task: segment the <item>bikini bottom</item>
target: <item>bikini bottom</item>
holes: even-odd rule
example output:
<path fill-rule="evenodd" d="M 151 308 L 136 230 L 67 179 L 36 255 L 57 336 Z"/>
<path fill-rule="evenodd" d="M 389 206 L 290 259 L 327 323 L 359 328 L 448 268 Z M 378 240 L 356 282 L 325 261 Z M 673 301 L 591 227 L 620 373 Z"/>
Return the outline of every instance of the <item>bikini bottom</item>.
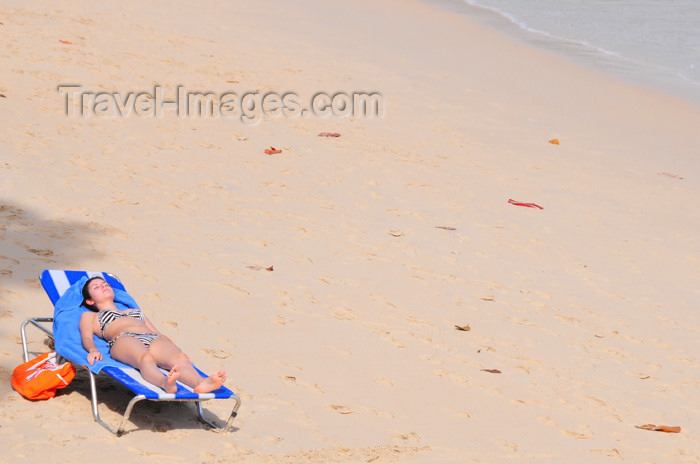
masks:
<path fill-rule="evenodd" d="M 114 344 L 119 338 L 123 336 L 127 336 L 135 338 L 142 342 L 147 349 L 149 348 L 151 343 L 160 336 L 159 334 L 147 333 L 123 332 L 116 337 L 112 340 L 108 342 L 110 350 Z"/>

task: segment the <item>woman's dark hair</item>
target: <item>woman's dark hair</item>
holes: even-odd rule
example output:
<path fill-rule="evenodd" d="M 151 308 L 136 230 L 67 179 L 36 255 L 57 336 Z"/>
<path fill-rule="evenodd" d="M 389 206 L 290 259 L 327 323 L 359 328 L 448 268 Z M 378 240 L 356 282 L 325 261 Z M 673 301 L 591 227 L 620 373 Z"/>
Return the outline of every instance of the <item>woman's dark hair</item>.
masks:
<path fill-rule="evenodd" d="M 89 292 L 89 285 L 92 281 L 97 279 L 104 280 L 101 276 L 94 276 L 87 280 L 82 289 L 83 300 L 81 304 L 91 310 L 97 313 L 98 309 L 95 305 L 86 304 L 86 300 L 91 298 Z"/>

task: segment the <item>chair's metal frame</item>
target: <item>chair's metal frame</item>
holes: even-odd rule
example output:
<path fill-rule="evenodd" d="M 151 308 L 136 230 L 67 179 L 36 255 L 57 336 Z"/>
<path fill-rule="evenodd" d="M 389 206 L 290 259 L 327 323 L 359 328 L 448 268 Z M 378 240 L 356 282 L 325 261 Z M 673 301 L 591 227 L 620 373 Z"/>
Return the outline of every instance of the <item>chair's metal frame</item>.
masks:
<path fill-rule="evenodd" d="M 236 416 L 241 403 L 240 397 L 232 392 L 232 398 L 235 402 L 233 409 L 224 426 L 220 427 L 203 417 L 203 410 L 201 402 L 207 400 L 197 399 L 159 399 L 147 398 L 143 395 L 137 395 L 131 399 L 127 406 L 119 426 L 115 428 L 104 422 L 100 417 L 98 407 L 97 390 L 95 377 L 97 376 L 85 366 L 81 366 L 88 370 L 91 393 L 92 414 L 95 421 L 117 436 L 123 435 L 126 423 L 129 418 L 133 408 L 136 403 L 143 400 L 156 401 L 168 401 L 195 402 L 197 411 L 198 419 L 209 427 L 213 431 L 223 433 L 229 431 Z M 21 326 L 21 334 L 24 362 L 29 361 L 29 355 L 27 343 L 26 327 L 30 324 L 33 325 L 53 338 L 53 331 L 41 323 L 53 323 L 53 317 L 35 317 L 26 319 Z"/>

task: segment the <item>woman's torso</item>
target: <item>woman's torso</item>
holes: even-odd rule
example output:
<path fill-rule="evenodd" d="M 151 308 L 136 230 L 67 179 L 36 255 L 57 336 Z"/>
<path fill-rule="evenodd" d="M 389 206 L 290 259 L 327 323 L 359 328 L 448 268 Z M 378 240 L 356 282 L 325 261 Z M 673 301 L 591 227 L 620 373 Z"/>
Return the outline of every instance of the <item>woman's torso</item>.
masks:
<path fill-rule="evenodd" d="M 145 323 L 145 317 L 139 308 L 134 309 L 120 310 L 109 309 L 100 311 L 95 314 L 93 324 L 93 330 L 95 334 L 108 341 L 113 339 L 123 332 L 130 332 L 145 333 L 150 331 Z"/>

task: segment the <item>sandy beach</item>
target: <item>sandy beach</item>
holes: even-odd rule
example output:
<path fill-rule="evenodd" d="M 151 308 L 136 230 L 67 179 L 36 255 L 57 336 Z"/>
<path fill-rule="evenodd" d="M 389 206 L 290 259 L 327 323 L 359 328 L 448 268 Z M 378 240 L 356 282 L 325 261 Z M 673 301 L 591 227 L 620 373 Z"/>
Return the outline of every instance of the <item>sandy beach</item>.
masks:
<path fill-rule="evenodd" d="M 700 197 L 700 106 L 578 67 L 563 58 L 534 49 L 436 6 L 409 0 L 211 2 L 206 4 L 122 1 L 117 4 L 4 0 L 0 2 L 0 111 L 3 123 L 0 158 L 0 462 L 265 463 L 700 463 L 700 311 L 700 210 L 694 201 Z M 21 361 L 20 323 L 28 317 L 52 315 L 52 307 L 36 277 L 44 269 L 102 270 L 117 274 L 152 321 L 207 371 L 227 370 L 227 386 L 243 398 L 233 431 L 222 436 L 197 423 L 191 404 L 138 403 L 123 437 L 114 437 L 92 420 L 87 375 L 83 372 L 51 401 L 30 402 L 10 387 L 11 372 Z M 254 119 L 177 115 L 173 106 L 159 115 L 66 114 L 66 85 L 95 93 L 163 92 L 167 100 L 183 89 L 216 93 L 294 93 L 303 107 L 313 95 L 361 92 L 381 95 L 381 117 L 262 114 Z M 116 422 L 129 399 L 128 392 L 105 379 L 102 418 Z M 225 417 L 231 403 L 211 401 L 203 406 L 214 416 Z M 660 433 L 634 427 L 645 424 L 681 426 L 681 433 Z M 38 331 L 29 348 L 37 354 L 47 350 Z"/>

